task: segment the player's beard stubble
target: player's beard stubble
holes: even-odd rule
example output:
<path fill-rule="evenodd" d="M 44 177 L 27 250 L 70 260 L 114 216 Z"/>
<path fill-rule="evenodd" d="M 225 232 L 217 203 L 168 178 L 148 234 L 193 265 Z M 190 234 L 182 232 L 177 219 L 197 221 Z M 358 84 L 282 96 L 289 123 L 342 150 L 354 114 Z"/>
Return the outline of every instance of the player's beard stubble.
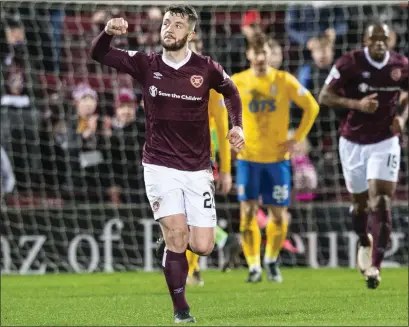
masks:
<path fill-rule="evenodd" d="M 168 51 L 176 51 L 180 50 L 186 45 L 189 34 L 185 34 L 187 35 L 180 40 L 175 40 L 171 43 L 165 43 L 164 38 L 161 38 L 161 44 L 165 50 L 166 49 Z"/>

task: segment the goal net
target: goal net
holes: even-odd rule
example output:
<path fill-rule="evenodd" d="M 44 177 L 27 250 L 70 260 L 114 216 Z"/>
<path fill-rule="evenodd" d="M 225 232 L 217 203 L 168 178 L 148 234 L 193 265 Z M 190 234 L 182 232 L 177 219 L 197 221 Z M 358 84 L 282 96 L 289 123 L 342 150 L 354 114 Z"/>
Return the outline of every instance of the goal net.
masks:
<path fill-rule="evenodd" d="M 144 137 L 144 113 L 140 90 L 130 77 L 93 62 L 87 54 L 92 38 L 102 30 L 106 21 L 112 17 L 124 17 L 129 23 L 128 36 L 115 38 L 114 45 L 120 48 L 141 51 L 156 51 L 160 49 L 159 33 L 163 9 L 170 1 L 1 1 L 1 134 L 2 158 L 1 202 L 1 273 L 21 273 L 116 271 L 142 269 L 149 271 L 158 268 L 153 255 L 159 230 L 146 199 L 140 158 Z M 275 50 L 282 54 L 282 60 L 271 63 L 294 74 L 316 97 L 334 60 L 347 51 L 360 47 L 366 23 L 377 17 L 389 23 L 393 31 L 391 48 L 404 54 L 408 53 L 407 4 L 394 1 L 360 1 L 352 2 L 316 1 L 298 3 L 286 1 L 225 1 L 221 4 L 209 1 L 192 1 L 200 16 L 198 31 L 203 41 L 203 52 L 221 63 L 230 75 L 248 67 L 245 55 L 245 35 L 249 29 L 262 31 L 277 42 Z M 353 232 L 348 213 L 348 201 L 338 157 L 337 140 L 338 117 L 331 111 L 322 110 L 309 136 L 309 154 L 318 179 L 318 186 L 314 194 L 295 196 L 291 209 L 292 216 L 289 241 L 298 251 L 282 250 L 283 265 L 319 267 L 355 267 L 356 237 Z M 393 229 L 391 245 L 386 255 L 386 264 L 390 266 L 408 265 L 408 194 L 407 190 L 408 168 L 407 135 L 404 135 L 400 179 L 393 212 Z M 216 195 L 219 224 L 230 233 L 238 233 L 239 210 L 235 188 L 228 196 Z M 218 267 L 224 258 L 215 250 L 203 265 Z M 325 35 L 331 41 L 315 51 L 309 40 Z M 2 172 L 7 155 L 12 174 Z M 300 118 L 295 107 L 292 124 L 296 126 Z M 235 164 L 233 160 L 232 174 L 235 179 Z"/>

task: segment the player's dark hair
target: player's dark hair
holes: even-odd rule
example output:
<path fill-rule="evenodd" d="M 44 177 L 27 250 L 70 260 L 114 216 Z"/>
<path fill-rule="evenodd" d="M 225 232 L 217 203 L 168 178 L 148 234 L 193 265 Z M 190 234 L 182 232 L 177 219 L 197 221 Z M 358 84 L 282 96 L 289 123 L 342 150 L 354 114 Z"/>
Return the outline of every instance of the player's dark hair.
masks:
<path fill-rule="evenodd" d="M 255 34 L 251 39 L 250 38 L 246 44 L 246 49 L 247 51 L 251 49 L 255 50 L 256 51 L 261 50 L 263 49 L 265 44 L 267 43 L 268 45 L 268 40 L 267 36 L 263 33 L 257 33 L 259 34 Z"/>
<path fill-rule="evenodd" d="M 168 6 L 165 10 L 165 13 L 170 12 L 171 14 L 178 15 L 182 16 L 187 18 L 190 25 L 194 27 L 198 20 L 198 15 L 196 11 L 192 6 L 188 5 L 170 5 L 172 6 Z"/>

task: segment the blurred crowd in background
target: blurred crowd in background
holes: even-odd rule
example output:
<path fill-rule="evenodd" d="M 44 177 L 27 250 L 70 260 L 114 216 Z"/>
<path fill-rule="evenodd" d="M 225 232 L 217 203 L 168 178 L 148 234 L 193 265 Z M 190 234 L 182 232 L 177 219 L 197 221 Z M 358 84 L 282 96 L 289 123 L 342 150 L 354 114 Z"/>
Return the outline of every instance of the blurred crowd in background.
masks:
<path fill-rule="evenodd" d="M 119 6 L 104 7 L 93 5 L 24 2 L 16 3 L 3 2 L 1 11 L 0 48 L 2 69 L 1 94 L 2 201 L 12 205 L 49 199 L 120 203 L 146 203 L 140 162 L 144 136 L 144 121 L 143 102 L 138 85 L 128 76 L 117 73 L 92 61 L 87 54 L 91 40 L 100 32 L 111 17 L 124 17 L 129 23 L 128 36 L 115 38 L 113 45 L 120 48 L 147 52 L 160 51 L 160 30 L 164 8 L 157 7 Z M 337 57 L 348 51 L 362 46 L 364 28 L 372 18 L 381 18 L 392 27 L 391 50 L 408 54 L 408 3 L 400 5 L 333 6 L 332 1 L 317 1 L 310 4 L 260 7 L 196 7 L 201 17 L 197 32 L 203 42 L 203 54 L 211 56 L 225 67 L 226 72 L 232 74 L 248 68 L 245 51 L 246 41 L 259 32 L 269 35 L 274 55 L 271 65 L 292 72 L 316 97 Z M 344 113 L 337 114 L 327 108 L 321 108 L 320 114 L 306 142 L 299 146 L 293 160 L 295 189 L 302 188 L 303 175 L 308 174 L 317 179 L 314 201 L 344 200 L 346 195 L 337 153 L 337 126 Z M 407 198 L 407 137 L 403 136 L 404 151 L 398 197 Z M 294 107 L 292 125 L 296 128 L 302 112 Z M 311 164 L 304 166 L 296 157 L 308 157 Z"/>

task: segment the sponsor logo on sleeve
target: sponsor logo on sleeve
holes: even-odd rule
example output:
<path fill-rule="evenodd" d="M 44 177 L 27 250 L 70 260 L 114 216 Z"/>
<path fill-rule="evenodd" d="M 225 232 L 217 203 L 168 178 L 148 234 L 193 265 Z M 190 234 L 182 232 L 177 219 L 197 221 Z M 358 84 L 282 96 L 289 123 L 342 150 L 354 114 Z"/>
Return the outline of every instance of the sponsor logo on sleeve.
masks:
<path fill-rule="evenodd" d="M 127 51 L 128 55 L 131 57 L 135 56 L 135 54 L 139 51 Z"/>
<path fill-rule="evenodd" d="M 300 96 L 305 96 L 308 92 L 308 90 L 304 87 L 302 86 L 298 89 L 297 94 Z"/>
<path fill-rule="evenodd" d="M 330 82 L 334 79 L 339 79 L 340 77 L 340 73 L 335 65 L 334 65 L 331 70 L 326 80 L 325 79 L 325 84 L 330 84 Z"/>
<path fill-rule="evenodd" d="M 223 69 L 223 78 L 226 79 L 230 79 L 230 77 Z"/>

